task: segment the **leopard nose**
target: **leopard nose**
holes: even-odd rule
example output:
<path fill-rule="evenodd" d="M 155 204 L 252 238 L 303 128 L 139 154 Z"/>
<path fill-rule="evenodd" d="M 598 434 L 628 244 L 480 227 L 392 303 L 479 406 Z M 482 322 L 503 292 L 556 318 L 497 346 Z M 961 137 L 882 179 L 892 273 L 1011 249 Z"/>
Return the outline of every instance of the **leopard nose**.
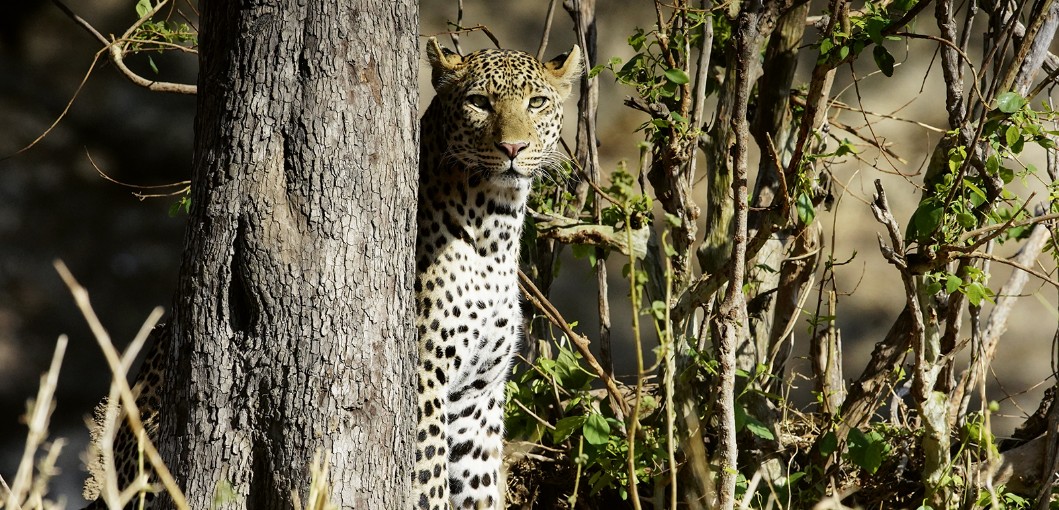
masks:
<path fill-rule="evenodd" d="M 529 145 L 527 142 L 517 142 L 513 143 L 501 142 L 495 145 L 513 161 L 519 153 Z"/>

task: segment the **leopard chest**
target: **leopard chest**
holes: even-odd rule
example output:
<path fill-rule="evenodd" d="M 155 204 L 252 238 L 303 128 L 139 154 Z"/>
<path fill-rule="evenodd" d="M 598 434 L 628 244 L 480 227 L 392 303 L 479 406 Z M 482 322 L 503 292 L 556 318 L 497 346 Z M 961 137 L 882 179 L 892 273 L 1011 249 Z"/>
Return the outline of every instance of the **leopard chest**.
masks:
<path fill-rule="evenodd" d="M 496 381 L 502 381 L 518 344 L 518 333 L 521 320 L 517 282 L 519 237 L 522 223 L 522 200 L 502 200 L 471 189 L 464 200 L 441 203 L 430 201 L 420 204 L 416 278 L 417 316 L 421 357 L 445 368 L 437 377 L 448 381 L 450 395 L 468 388 L 480 390 Z"/>

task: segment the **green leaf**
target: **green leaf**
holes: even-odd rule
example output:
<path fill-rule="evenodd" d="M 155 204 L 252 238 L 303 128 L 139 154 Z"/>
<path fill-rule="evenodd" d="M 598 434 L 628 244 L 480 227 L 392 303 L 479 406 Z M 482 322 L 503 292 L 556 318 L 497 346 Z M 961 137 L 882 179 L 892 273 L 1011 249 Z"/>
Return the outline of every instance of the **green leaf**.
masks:
<path fill-rule="evenodd" d="M 926 201 L 914 212 L 909 223 L 909 230 L 908 237 L 917 240 L 922 240 L 932 233 L 939 226 L 944 214 L 944 209 L 936 205 L 931 201 Z"/>
<path fill-rule="evenodd" d="M 151 57 L 148 54 L 147 58 L 149 66 L 155 74 L 159 74 L 159 70 L 157 66 Z"/>
<path fill-rule="evenodd" d="M 1020 154 L 1024 148 L 1025 140 L 1022 136 L 1019 136 L 1015 143 L 1011 145 L 1010 150 L 1016 154 Z"/>
<path fill-rule="evenodd" d="M 1000 159 L 998 155 L 994 153 L 990 155 L 987 159 L 985 163 L 986 169 L 990 175 L 996 175 L 1000 167 Z"/>
<path fill-rule="evenodd" d="M 999 176 L 1006 185 L 1012 182 L 1014 178 L 1014 170 L 1010 168 L 1005 167 L 1001 167 L 998 172 Z"/>
<path fill-rule="evenodd" d="M 877 45 L 882 44 L 884 37 L 881 32 L 888 26 L 889 22 L 887 19 L 877 16 L 871 16 L 866 21 L 864 30 L 867 34 L 872 43 Z"/>
<path fill-rule="evenodd" d="M 821 455 L 827 456 L 832 454 L 837 448 L 838 444 L 836 435 L 833 431 L 829 431 L 820 439 L 819 448 Z"/>
<path fill-rule="evenodd" d="M 1005 492 L 1003 498 L 1009 503 L 1017 508 L 1024 508 L 1028 507 L 1029 501 L 1026 499 L 1014 493 L 1010 492 Z"/>
<path fill-rule="evenodd" d="M 138 17 L 142 18 L 153 9 L 153 7 L 150 0 L 139 0 L 136 5 L 135 8 Z"/>
<path fill-rule="evenodd" d="M 554 373 L 560 384 L 565 388 L 575 390 L 587 389 L 594 378 L 594 375 L 586 371 L 581 365 L 577 357 L 571 349 L 561 347 L 559 353 L 555 360 L 554 369 Z"/>
<path fill-rule="evenodd" d="M 661 321 L 665 320 L 666 310 L 667 312 L 666 305 L 663 301 L 656 300 L 651 303 L 650 312 L 656 320 Z"/>
<path fill-rule="evenodd" d="M 941 283 L 935 280 L 933 280 L 928 282 L 922 292 L 928 295 L 934 295 L 941 291 L 943 287 Z"/>
<path fill-rule="evenodd" d="M 962 212 L 957 213 L 956 218 L 957 222 L 963 227 L 967 229 L 973 229 L 977 224 L 977 220 L 974 215 L 965 211 L 960 211 Z"/>
<path fill-rule="evenodd" d="M 823 39 L 820 43 L 820 54 L 821 58 L 825 57 L 831 50 L 834 46 L 834 42 L 829 39 Z"/>
<path fill-rule="evenodd" d="M 863 469 L 869 473 L 874 475 L 878 470 L 881 465 L 888 446 L 881 434 L 875 431 L 865 434 L 857 429 L 852 429 L 849 434 L 849 447 L 848 449 L 850 461 Z"/>
<path fill-rule="evenodd" d="M 980 283 L 978 282 L 968 284 L 964 287 L 963 291 L 971 305 L 978 306 L 984 300 L 991 300 L 991 291 Z"/>
<path fill-rule="evenodd" d="M 640 51 L 642 48 L 646 40 L 646 36 L 645 32 L 641 29 L 637 28 L 635 34 L 629 37 L 628 44 L 636 51 Z"/>
<path fill-rule="evenodd" d="M 764 424 L 751 416 L 747 416 L 746 429 L 756 436 L 769 440 L 774 440 L 775 438 L 770 429 Z"/>
<path fill-rule="evenodd" d="M 946 291 L 950 294 L 954 293 L 959 289 L 963 282 L 962 278 L 950 273 L 946 275 L 945 284 Z"/>
<path fill-rule="evenodd" d="M 576 430 L 580 428 L 585 424 L 587 417 L 583 416 L 570 416 L 560 420 L 555 424 L 555 428 L 552 432 L 553 441 L 558 444 L 564 441 Z"/>
<path fill-rule="evenodd" d="M 815 218 L 815 208 L 812 203 L 811 199 L 807 193 L 801 193 L 796 200 L 795 206 L 799 220 L 803 225 L 810 226 Z"/>
<path fill-rule="evenodd" d="M 963 182 L 964 186 L 972 193 L 969 198 L 971 199 L 972 204 L 976 207 L 987 201 L 987 195 L 983 190 L 970 179 L 964 179 Z"/>
<path fill-rule="evenodd" d="M 588 78 L 590 79 L 595 77 L 607 67 L 603 64 L 599 64 L 591 68 L 588 74 Z"/>
<path fill-rule="evenodd" d="M 1018 111 L 1027 104 L 1027 100 L 1017 93 L 1013 92 L 1005 92 L 997 97 L 997 107 L 1002 112 L 1010 114 Z"/>
<path fill-rule="evenodd" d="M 595 267 L 597 262 L 596 255 L 596 247 L 591 245 L 579 244 L 571 245 L 571 252 L 575 258 L 587 258 L 590 263 L 590 266 Z"/>
<path fill-rule="evenodd" d="M 870 473 L 874 475 L 881 466 L 884 456 L 885 443 L 879 441 L 877 442 L 872 442 L 866 450 L 864 455 L 862 467 L 863 467 Z"/>
<path fill-rule="evenodd" d="M 169 216 L 174 217 L 182 212 L 186 214 L 189 213 L 191 203 L 191 199 L 189 195 L 185 194 L 176 202 L 171 205 L 169 209 Z"/>
<path fill-rule="evenodd" d="M 877 44 L 873 49 L 873 53 L 874 59 L 881 72 L 886 76 L 889 77 L 893 76 L 895 60 L 885 47 Z"/>
<path fill-rule="evenodd" d="M 1005 136 L 1006 144 L 1010 147 L 1014 146 L 1017 141 L 1021 139 L 1021 131 L 1015 125 L 1009 125 L 1005 132 Z"/>
<path fill-rule="evenodd" d="M 601 414 L 595 413 L 589 415 L 583 425 L 583 433 L 586 440 L 589 444 L 596 445 L 602 445 L 608 443 L 610 432 L 610 427 L 606 420 Z"/>
<path fill-rule="evenodd" d="M 665 75 L 668 80 L 673 83 L 678 85 L 682 85 L 687 83 L 691 80 L 686 73 L 680 69 L 672 68 L 665 71 Z"/>
<path fill-rule="evenodd" d="M 848 154 L 857 154 L 858 152 L 855 146 L 847 139 L 843 139 L 839 146 L 836 150 L 834 154 L 837 158 Z"/>

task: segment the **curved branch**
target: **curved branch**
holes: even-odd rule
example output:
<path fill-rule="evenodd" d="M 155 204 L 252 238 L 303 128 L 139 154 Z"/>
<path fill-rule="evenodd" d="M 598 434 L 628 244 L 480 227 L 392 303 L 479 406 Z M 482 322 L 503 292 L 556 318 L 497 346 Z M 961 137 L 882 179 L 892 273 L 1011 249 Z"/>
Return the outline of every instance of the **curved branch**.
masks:
<path fill-rule="evenodd" d="M 111 60 L 122 74 L 131 82 L 152 91 L 193 95 L 197 93 L 197 87 L 193 85 L 150 80 L 141 76 L 128 68 L 124 62 L 124 58 L 127 52 L 127 41 L 131 39 L 131 35 L 144 23 L 153 17 L 168 0 L 162 0 L 149 12 L 135 22 L 125 33 L 121 38 L 113 41 L 108 40 L 88 22 L 76 14 L 60 0 L 52 0 L 55 5 L 64 13 L 101 43 L 108 52 Z"/>

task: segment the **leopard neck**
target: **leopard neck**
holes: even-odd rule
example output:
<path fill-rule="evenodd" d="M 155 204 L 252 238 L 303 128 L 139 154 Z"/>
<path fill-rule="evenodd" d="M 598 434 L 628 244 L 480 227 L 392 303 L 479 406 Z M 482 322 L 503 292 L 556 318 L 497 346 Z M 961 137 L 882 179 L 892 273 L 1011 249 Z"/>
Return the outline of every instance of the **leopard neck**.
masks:
<path fill-rule="evenodd" d="M 446 151 L 446 133 L 442 124 L 433 121 L 435 105 L 432 104 L 422 123 L 422 132 L 418 213 L 421 225 L 437 222 L 453 236 L 470 244 L 480 256 L 498 259 L 509 264 L 518 264 L 518 251 L 528 195 L 531 189 L 531 181 L 524 179 L 502 183 L 476 175 L 457 160 L 443 157 Z"/>

